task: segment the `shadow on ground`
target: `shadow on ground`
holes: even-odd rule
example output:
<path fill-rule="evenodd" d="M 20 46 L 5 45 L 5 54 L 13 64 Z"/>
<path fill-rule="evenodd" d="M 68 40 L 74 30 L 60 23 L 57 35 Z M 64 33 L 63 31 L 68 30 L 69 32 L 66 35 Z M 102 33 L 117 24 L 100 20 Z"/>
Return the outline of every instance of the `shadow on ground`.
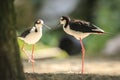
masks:
<path fill-rule="evenodd" d="M 83 75 L 75 73 L 57 73 L 59 74 L 53 73 L 40 73 L 42 74 L 33 73 L 35 74 L 31 73 L 25 73 L 26 79 L 27 80 L 120 80 L 120 76 L 116 75 L 115 76 L 109 75 L 105 75 L 91 74 L 85 74 Z"/>

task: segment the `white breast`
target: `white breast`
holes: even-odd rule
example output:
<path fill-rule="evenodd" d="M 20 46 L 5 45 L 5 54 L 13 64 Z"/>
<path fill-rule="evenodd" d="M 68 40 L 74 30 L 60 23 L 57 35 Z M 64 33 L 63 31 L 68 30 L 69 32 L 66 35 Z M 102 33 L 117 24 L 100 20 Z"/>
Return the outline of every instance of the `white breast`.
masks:
<path fill-rule="evenodd" d="M 73 36 L 77 39 L 79 40 L 81 38 L 82 39 L 88 36 L 90 33 L 85 33 L 77 31 L 71 30 L 69 26 L 68 25 L 65 29 L 63 26 L 63 30 L 68 34 Z"/>
<path fill-rule="evenodd" d="M 23 39 L 26 43 L 30 44 L 34 44 L 39 41 L 42 36 L 42 29 L 39 30 L 41 31 L 36 32 L 32 32 L 30 33 Z"/>

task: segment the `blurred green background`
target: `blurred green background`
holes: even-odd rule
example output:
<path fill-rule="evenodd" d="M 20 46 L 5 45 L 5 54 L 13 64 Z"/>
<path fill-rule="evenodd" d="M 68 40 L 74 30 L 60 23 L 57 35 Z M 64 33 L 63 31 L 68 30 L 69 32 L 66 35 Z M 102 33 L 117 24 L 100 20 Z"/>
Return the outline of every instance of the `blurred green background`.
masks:
<path fill-rule="evenodd" d="M 16 13 L 17 19 L 17 26 L 16 24 L 17 34 L 19 35 L 26 29 L 33 26 L 35 20 L 39 18 L 43 19 L 46 25 L 50 26 L 53 29 L 49 30 L 43 27 L 43 35 L 40 41 L 36 45 L 36 50 L 48 48 L 51 48 L 58 47 L 63 36 L 67 35 L 63 30 L 61 26 L 58 26 L 60 16 L 66 15 L 64 16 L 69 16 L 72 18 L 80 19 L 92 22 L 94 24 L 106 31 L 106 34 L 100 35 L 91 35 L 83 40 L 86 50 L 86 54 L 90 56 L 91 55 L 97 55 L 102 53 L 110 55 L 119 55 L 120 47 L 120 32 L 119 34 L 120 28 L 120 0 L 15 0 L 14 4 L 15 4 Z M 20 46 L 20 48 L 23 42 L 20 40 L 18 40 Z M 30 46 L 27 46 L 28 51 L 29 50 L 31 49 Z"/>

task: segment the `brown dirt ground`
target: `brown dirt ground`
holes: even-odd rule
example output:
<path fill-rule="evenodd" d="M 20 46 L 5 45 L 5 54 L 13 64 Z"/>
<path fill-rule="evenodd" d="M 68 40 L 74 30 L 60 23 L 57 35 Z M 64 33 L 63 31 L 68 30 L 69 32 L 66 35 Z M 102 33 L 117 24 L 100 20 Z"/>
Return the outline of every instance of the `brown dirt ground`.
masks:
<path fill-rule="evenodd" d="M 40 74 L 34 73 L 35 74 L 31 73 L 25 73 L 25 76 L 27 80 L 120 80 L 120 76 L 115 76 L 105 75 L 91 74 L 84 74 L 84 75 L 73 73 L 68 74 L 66 73 L 58 73 L 60 74 L 52 73 L 44 73 Z"/>
<path fill-rule="evenodd" d="M 67 58 L 61 59 L 57 59 L 52 57 L 56 57 L 60 55 L 62 54 L 60 53 L 64 53 L 64 52 L 57 48 L 49 48 L 47 49 L 43 49 L 36 51 L 35 52 L 35 56 L 34 56 L 36 60 L 35 61 L 35 65 L 34 70 L 35 68 L 35 73 L 33 73 L 32 66 L 32 64 L 27 60 L 23 60 L 23 63 L 25 75 L 27 80 L 120 80 L 120 62 L 119 55 L 116 60 L 115 56 L 111 56 L 110 59 L 105 56 L 99 56 L 99 55 L 89 58 L 85 56 L 85 70 L 84 75 L 81 75 L 81 55 L 79 55 Z M 32 52 L 28 51 L 29 55 Z M 26 59 L 25 56 L 24 59 Z"/>
<path fill-rule="evenodd" d="M 38 73 L 80 73 L 81 69 L 81 60 L 77 58 L 70 58 L 66 59 L 50 59 L 36 60 L 35 63 L 35 72 Z M 93 60 L 87 59 L 85 61 L 85 73 L 88 74 L 100 74 L 104 75 L 102 74 L 109 75 L 120 75 L 120 61 L 116 60 L 101 60 L 103 59 L 95 60 L 97 59 Z M 24 61 L 23 63 L 24 67 L 24 71 L 30 73 L 34 72 L 32 70 L 32 64 L 30 62 Z"/>
<path fill-rule="evenodd" d="M 36 59 L 35 64 L 35 73 L 31 73 L 33 72 L 32 70 L 32 66 L 30 62 L 24 61 L 23 62 L 24 69 L 27 80 L 120 80 L 120 61 L 118 60 L 113 60 L 97 59 L 90 59 L 90 58 L 85 60 L 85 74 L 83 75 L 81 75 L 81 59 L 78 57 L 71 57 L 73 58 L 61 59 Z"/>

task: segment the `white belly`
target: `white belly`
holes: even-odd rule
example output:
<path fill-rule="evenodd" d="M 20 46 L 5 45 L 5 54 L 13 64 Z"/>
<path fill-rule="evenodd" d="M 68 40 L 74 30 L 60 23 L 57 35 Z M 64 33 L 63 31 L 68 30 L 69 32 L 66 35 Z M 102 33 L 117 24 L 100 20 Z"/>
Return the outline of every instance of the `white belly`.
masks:
<path fill-rule="evenodd" d="M 66 27 L 68 28 L 64 28 L 63 26 L 64 31 L 68 34 L 73 36 L 77 39 L 80 40 L 80 37 L 82 39 L 88 36 L 90 33 L 84 33 L 77 31 L 71 30 L 69 26 Z"/>
<path fill-rule="evenodd" d="M 31 32 L 30 34 L 26 36 L 23 40 L 27 43 L 30 44 L 34 44 L 39 41 L 42 35 L 42 32 Z"/>

